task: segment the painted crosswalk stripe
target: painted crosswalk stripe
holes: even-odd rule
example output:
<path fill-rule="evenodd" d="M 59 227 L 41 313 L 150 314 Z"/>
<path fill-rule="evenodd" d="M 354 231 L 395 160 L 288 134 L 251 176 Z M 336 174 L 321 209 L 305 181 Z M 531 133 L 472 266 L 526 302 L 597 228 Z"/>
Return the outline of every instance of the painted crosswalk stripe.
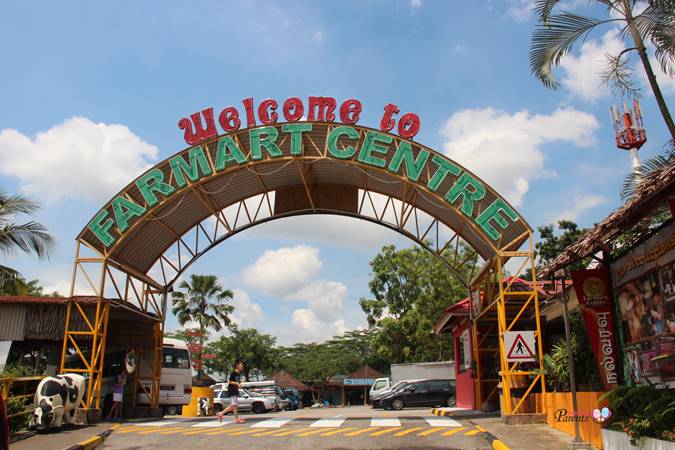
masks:
<path fill-rule="evenodd" d="M 175 421 L 156 421 L 152 422 L 144 422 L 133 424 L 137 426 L 152 427 L 162 427 L 170 425 L 174 425 L 179 423 L 181 422 Z"/>
<path fill-rule="evenodd" d="M 301 428 L 299 429 L 294 429 L 286 431 L 284 431 L 273 434 L 273 436 L 277 437 L 278 436 L 285 436 L 301 432 L 307 431 L 310 429 L 306 428 Z"/>
<path fill-rule="evenodd" d="M 461 425 L 459 422 L 451 418 L 434 416 L 435 417 L 425 417 L 426 422 L 432 427 L 460 427 Z"/>
<path fill-rule="evenodd" d="M 230 434 L 241 431 L 245 430 L 245 428 L 233 428 L 229 429 L 213 431 L 206 433 L 206 435 L 213 435 Z"/>
<path fill-rule="evenodd" d="M 372 428 L 366 428 L 348 433 L 344 435 L 346 436 L 354 436 L 362 434 L 367 432 L 372 431 Z"/>
<path fill-rule="evenodd" d="M 221 427 L 230 424 L 234 423 L 234 421 L 226 421 L 220 422 L 216 421 L 211 421 L 199 423 L 190 426 L 193 428 L 210 428 Z"/>
<path fill-rule="evenodd" d="M 477 434 L 481 432 L 480 430 L 475 429 L 470 431 L 469 431 L 464 434 L 467 436 L 472 436 Z"/>
<path fill-rule="evenodd" d="M 402 422 L 397 418 L 372 418 L 370 426 L 373 427 L 400 427 Z"/>
<path fill-rule="evenodd" d="M 231 435 L 236 436 L 254 433 L 258 432 L 260 431 L 254 428 L 250 428 L 242 431 L 231 433 Z"/>
<path fill-rule="evenodd" d="M 319 428 L 320 429 L 315 429 L 311 431 L 306 432 L 298 435 L 296 436 L 302 437 L 314 435 L 316 434 L 325 432 L 325 429 Z"/>
<path fill-rule="evenodd" d="M 175 428 L 177 429 L 169 430 L 161 430 L 157 432 L 158 434 L 163 435 L 168 435 L 180 433 L 185 431 L 189 429 L 185 428 Z"/>
<path fill-rule="evenodd" d="M 398 430 L 398 428 L 385 428 L 370 434 L 367 435 L 370 436 L 378 436 L 383 435 L 388 433 L 393 432 Z"/>
<path fill-rule="evenodd" d="M 135 431 L 139 431 L 138 434 L 148 434 L 157 433 L 157 430 L 155 429 L 141 429 Z M 162 429 L 162 431 L 175 430 L 185 430 L 185 428 L 177 427 L 170 427 L 172 428 Z"/>
<path fill-rule="evenodd" d="M 141 427 L 133 426 L 131 427 L 127 427 L 116 430 L 116 433 L 120 434 L 124 434 L 133 432 L 138 431 L 147 430 L 147 428 Z"/>
<path fill-rule="evenodd" d="M 202 428 L 202 429 L 193 430 L 187 429 L 187 432 L 182 433 L 182 435 L 192 435 L 204 433 L 211 431 L 210 429 L 206 428 L 207 429 Z"/>
<path fill-rule="evenodd" d="M 329 428 L 336 428 L 341 426 L 345 422 L 345 418 L 324 418 L 314 422 L 309 426 L 312 428 L 316 427 Z"/>
<path fill-rule="evenodd" d="M 272 418 L 272 419 L 265 420 L 251 425 L 252 428 L 278 428 L 293 420 L 291 419 Z"/>
<path fill-rule="evenodd" d="M 278 433 L 279 431 L 278 429 L 274 429 L 270 431 L 259 432 L 261 433 L 252 434 L 252 436 L 256 437 L 263 436 L 275 433 Z"/>
<path fill-rule="evenodd" d="M 325 436 L 331 436 L 353 430 L 356 428 L 354 427 L 345 427 L 347 428 L 342 428 L 337 430 L 326 432 L 321 434 L 320 436 L 324 437 Z"/>
<path fill-rule="evenodd" d="M 399 436 L 404 436 L 411 433 L 424 429 L 426 427 L 416 427 L 401 431 L 395 434 L 394 436 L 401 437 Z"/>
<path fill-rule="evenodd" d="M 456 428 L 446 432 L 441 435 L 443 436 L 450 436 L 454 434 L 462 431 L 465 430 L 465 427 L 459 427 L 461 428 Z"/>
<path fill-rule="evenodd" d="M 442 428 L 438 427 L 434 427 L 424 431 L 423 431 L 417 434 L 417 436 L 426 436 L 432 434 L 436 432 L 441 431 Z"/>

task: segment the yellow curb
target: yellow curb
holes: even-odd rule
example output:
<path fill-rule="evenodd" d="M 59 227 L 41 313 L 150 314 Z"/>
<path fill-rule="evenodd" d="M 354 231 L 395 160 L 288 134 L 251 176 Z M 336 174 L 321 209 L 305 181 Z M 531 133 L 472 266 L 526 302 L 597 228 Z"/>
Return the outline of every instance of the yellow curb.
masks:
<path fill-rule="evenodd" d="M 99 436 L 96 436 L 89 439 L 80 442 L 79 445 L 80 446 L 85 450 L 94 449 L 103 442 L 103 437 Z"/>
<path fill-rule="evenodd" d="M 492 444 L 493 449 L 498 450 L 510 450 L 510 448 L 501 441 L 496 439 L 496 440 L 493 441 Z"/>

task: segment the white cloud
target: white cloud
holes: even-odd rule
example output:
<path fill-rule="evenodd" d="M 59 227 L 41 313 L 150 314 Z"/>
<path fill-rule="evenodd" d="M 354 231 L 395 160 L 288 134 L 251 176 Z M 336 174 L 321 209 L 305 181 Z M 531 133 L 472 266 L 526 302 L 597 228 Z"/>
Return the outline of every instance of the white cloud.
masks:
<path fill-rule="evenodd" d="M 507 0 L 507 16 L 518 21 L 523 22 L 529 20 L 532 15 L 532 10 L 535 4 L 535 0 Z"/>
<path fill-rule="evenodd" d="M 564 209 L 554 214 L 552 218 L 551 222 L 556 222 L 560 220 L 566 220 L 577 221 L 580 215 L 586 211 L 605 203 L 606 199 L 605 197 L 598 195 L 584 193 L 586 194 L 575 195 L 570 198 L 572 199 L 565 202 L 567 206 L 563 205 Z"/>
<path fill-rule="evenodd" d="M 651 66 L 655 74 L 659 87 L 664 95 L 671 95 L 675 94 L 675 77 L 669 77 L 662 69 L 660 64 L 655 57 L 651 56 L 650 57 Z M 635 70 L 637 72 L 642 83 L 644 92 L 651 96 L 651 89 L 644 69 L 641 63 L 637 62 Z"/>
<path fill-rule="evenodd" d="M 421 0 L 410 0 L 410 6 L 413 11 L 414 11 L 422 7 L 423 1 Z"/>
<path fill-rule="evenodd" d="M 342 334 L 347 330 L 344 320 L 340 319 L 328 323 L 320 320 L 316 315 L 312 309 L 297 309 L 293 312 L 292 319 L 292 323 L 296 328 L 294 331 L 294 342 L 320 342 Z"/>
<path fill-rule="evenodd" d="M 470 50 L 469 46 L 462 44 L 457 43 L 454 49 L 454 51 L 457 53 L 465 53 L 469 51 Z"/>
<path fill-rule="evenodd" d="M 128 181 L 151 166 L 151 161 L 158 157 L 158 148 L 145 142 L 123 125 L 115 124 L 95 123 L 85 117 L 73 117 L 31 138 L 14 129 L 0 130 L 0 175 L 19 178 L 21 192 L 44 202 L 54 202 L 66 198 L 102 202 L 126 185 Z"/>
<path fill-rule="evenodd" d="M 307 301 L 311 309 L 319 320 L 326 322 L 330 322 L 334 320 L 343 313 L 343 301 L 347 295 L 347 288 L 342 282 L 328 281 L 316 281 L 304 287 L 298 291 L 290 295 L 288 298 L 296 300 Z"/>
<path fill-rule="evenodd" d="M 322 263 L 318 256 L 319 249 L 305 245 L 299 245 L 292 247 L 283 247 L 276 250 L 267 250 L 257 259 L 255 263 L 245 268 L 242 272 L 242 279 L 248 286 L 257 288 L 271 296 L 282 297 L 299 290 L 317 275 L 321 269 Z"/>
<path fill-rule="evenodd" d="M 560 66 L 564 74 L 560 83 L 573 94 L 586 101 L 594 102 L 611 94 L 610 88 L 602 84 L 602 74 L 607 64 L 607 55 L 617 56 L 625 46 L 617 36 L 618 30 L 614 29 L 607 32 L 599 39 L 590 39 L 583 43 L 577 56 L 570 54 L 562 60 Z"/>
<path fill-rule="evenodd" d="M 321 44 L 323 41 L 323 32 L 321 31 L 317 31 L 313 33 L 311 37 L 314 42 Z"/>
<path fill-rule="evenodd" d="M 513 114 L 491 108 L 460 110 L 452 115 L 440 132 L 446 140 L 443 146 L 444 153 L 472 170 L 516 206 L 520 205 L 532 179 L 552 173 L 546 171 L 544 163 L 545 158 L 541 146 L 551 141 L 564 141 L 571 142 L 577 146 L 591 146 L 594 142 L 594 131 L 600 126 L 593 115 L 571 108 L 559 109 L 548 115 L 532 114 L 524 110 Z"/>
<path fill-rule="evenodd" d="M 231 316 L 232 320 L 241 328 L 258 328 L 265 320 L 265 315 L 260 305 L 251 301 L 250 296 L 244 291 L 240 289 L 233 289 L 233 298 L 230 303 L 235 308 Z"/>

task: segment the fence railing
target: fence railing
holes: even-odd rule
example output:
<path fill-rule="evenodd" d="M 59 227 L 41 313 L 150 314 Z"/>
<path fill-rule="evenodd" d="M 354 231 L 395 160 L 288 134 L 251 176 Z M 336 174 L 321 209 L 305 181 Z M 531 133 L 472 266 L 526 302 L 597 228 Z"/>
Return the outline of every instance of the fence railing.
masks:
<path fill-rule="evenodd" d="M 0 378 L 0 393 L 8 407 L 8 418 L 10 419 L 31 413 L 33 411 L 32 404 L 35 392 L 40 381 L 46 377 L 42 376 L 28 376 L 24 377 L 6 377 Z M 13 412 L 9 409 L 10 405 L 15 406 L 11 409 L 15 409 L 20 404 L 23 409 L 17 412 Z"/>

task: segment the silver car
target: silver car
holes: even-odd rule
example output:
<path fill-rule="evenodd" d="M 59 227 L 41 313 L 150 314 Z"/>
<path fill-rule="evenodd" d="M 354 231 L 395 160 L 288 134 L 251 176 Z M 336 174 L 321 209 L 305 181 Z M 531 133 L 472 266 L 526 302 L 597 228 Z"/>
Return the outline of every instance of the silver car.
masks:
<path fill-rule="evenodd" d="M 277 410 L 278 406 L 274 400 L 255 393 L 252 393 L 245 390 L 239 390 L 238 397 L 238 408 L 240 412 L 251 411 L 255 413 L 264 413 L 273 410 Z M 222 411 L 230 406 L 230 397 L 226 391 L 216 391 L 214 397 L 214 408 L 216 412 Z"/>

